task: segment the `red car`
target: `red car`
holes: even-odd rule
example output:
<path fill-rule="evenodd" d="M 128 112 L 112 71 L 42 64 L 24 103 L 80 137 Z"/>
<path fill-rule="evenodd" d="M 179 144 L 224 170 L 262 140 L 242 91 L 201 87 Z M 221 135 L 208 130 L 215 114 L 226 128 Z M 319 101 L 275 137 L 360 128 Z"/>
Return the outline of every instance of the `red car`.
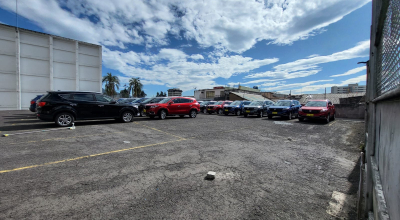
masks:
<path fill-rule="evenodd" d="M 223 114 L 223 109 L 225 105 L 229 105 L 233 102 L 228 100 L 226 101 L 219 101 L 213 105 L 209 105 L 207 108 L 207 112 L 210 114 L 214 113 L 215 112 L 219 114 Z"/>
<path fill-rule="evenodd" d="M 335 108 L 331 101 L 327 100 L 309 100 L 304 106 L 299 109 L 298 119 L 299 121 L 303 121 L 307 118 L 312 119 L 323 119 L 327 124 L 331 120 L 335 120 L 335 116 L 336 112 L 335 113 Z"/>
<path fill-rule="evenodd" d="M 200 106 L 198 102 L 194 98 L 180 97 L 173 97 L 171 98 L 166 98 L 158 103 L 150 104 L 147 104 L 143 110 L 147 117 L 153 118 L 157 116 L 161 119 L 165 119 L 167 116 L 180 115 L 178 116 L 183 117 L 188 114 L 190 118 L 195 118 L 200 110 Z"/>

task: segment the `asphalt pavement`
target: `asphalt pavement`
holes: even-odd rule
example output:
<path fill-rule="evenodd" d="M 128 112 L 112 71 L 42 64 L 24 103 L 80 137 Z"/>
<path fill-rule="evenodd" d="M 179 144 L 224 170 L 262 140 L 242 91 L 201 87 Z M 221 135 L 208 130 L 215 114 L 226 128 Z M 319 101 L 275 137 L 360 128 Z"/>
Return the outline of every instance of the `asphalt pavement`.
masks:
<path fill-rule="evenodd" d="M 52 123 L 39 121 L 29 111 L 1 111 L 0 116 L 0 135 L 11 134 L 7 137 L 0 137 L 0 219 L 331 219 L 340 218 L 355 219 L 356 208 L 354 200 L 358 189 L 358 167 L 359 147 L 364 135 L 364 121 L 338 119 L 328 124 L 316 121 L 299 122 L 296 118 L 292 120 L 236 116 L 205 115 L 200 114 L 196 119 L 172 117 L 162 120 L 137 117 L 133 123 L 120 123 L 114 120 L 75 122 L 76 129 L 46 130 L 58 128 Z M 209 171 L 217 172 L 214 180 L 206 180 L 206 176 Z"/>

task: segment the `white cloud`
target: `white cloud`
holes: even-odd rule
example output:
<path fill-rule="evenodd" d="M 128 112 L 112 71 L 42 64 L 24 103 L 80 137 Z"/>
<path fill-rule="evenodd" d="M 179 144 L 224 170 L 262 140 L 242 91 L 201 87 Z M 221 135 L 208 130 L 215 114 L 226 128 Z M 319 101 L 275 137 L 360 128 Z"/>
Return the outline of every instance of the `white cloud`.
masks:
<path fill-rule="evenodd" d="M 278 79 L 290 79 L 304 77 L 316 74 L 322 70 L 317 64 L 321 64 L 343 60 L 351 59 L 361 57 L 365 57 L 369 55 L 369 40 L 359 42 L 356 46 L 346 50 L 334 53 L 330 55 L 322 56 L 314 56 L 311 58 L 301 59 L 291 62 L 274 66 L 273 69 L 275 70 L 261 73 L 257 73 L 248 75 L 244 78 L 257 78 L 266 77 Z"/>
<path fill-rule="evenodd" d="M 270 87 L 264 88 L 265 90 L 272 91 L 276 91 L 284 89 L 293 88 L 302 87 L 312 85 L 316 83 L 323 82 L 333 81 L 333 79 L 329 79 L 331 80 L 320 80 L 312 81 L 301 83 L 294 83 L 290 84 L 278 83 L 280 84 L 274 87 Z M 263 86 L 267 86 L 269 85 L 265 85 Z"/>
<path fill-rule="evenodd" d="M 366 66 L 362 66 L 362 67 L 355 68 L 348 71 L 342 74 L 334 75 L 330 76 L 333 77 L 337 77 L 350 75 L 358 73 L 364 71 L 366 71 Z"/>
<path fill-rule="evenodd" d="M 47 0 L 18 0 L 18 14 L 36 23 L 47 32 L 58 35 L 94 43 L 125 48 L 127 44 L 140 44 L 150 47 L 169 44 L 168 36 L 176 36 L 179 40 L 183 37 L 189 40 L 195 40 L 201 47 L 209 47 L 224 48 L 230 51 L 241 53 L 251 48 L 259 41 L 266 40 L 276 44 L 290 44 L 295 41 L 302 40 L 319 33 L 327 26 L 340 20 L 346 15 L 368 3 L 371 0 L 332 0 L 328 1 L 314 0 L 301 1 L 291 0 L 258 1 L 240 0 L 208 0 L 200 1 L 178 0 L 158 1 L 136 0 L 101 1 L 97 0 L 65 1 Z M 0 7 L 10 11 L 15 11 L 15 1 L 0 1 Z"/>
<path fill-rule="evenodd" d="M 204 59 L 204 57 L 200 54 L 194 54 L 189 57 L 195 60 Z"/>

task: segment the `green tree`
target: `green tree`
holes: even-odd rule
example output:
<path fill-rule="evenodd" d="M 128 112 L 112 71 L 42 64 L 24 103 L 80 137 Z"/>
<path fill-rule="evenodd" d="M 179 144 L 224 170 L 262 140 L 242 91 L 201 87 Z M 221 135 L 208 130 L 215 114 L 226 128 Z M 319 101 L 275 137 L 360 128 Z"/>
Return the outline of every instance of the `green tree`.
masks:
<path fill-rule="evenodd" d="M 128 89 L 126 83 L 124 86 L 124 89 L 120 91 L 120 94 L 121 98 L 129 98 L 129 95 L 130 91 Z"/>
<path fill-rule="evenodd" d="M 148 95 L 143 91 L 142 90 L 139 96 L 140 97 L 146 97 Z"/>
<path fill-rule="evenodd" d="M 160 93 L 158 92 L 157 91 L 156 97 L 160 97 Z"/>
<path fill-rule="evenodd" d="M 140 82 L 140 78 L 139 77 L 137 78 L 133 78 L 129 80 L 129 90 L 132 91 L 132 96 L 135 97 L 139 97 L 141 93 L 143 88 L 143 84 Z"/>
<path fill-rule="evenodd" d="M 106 94 L 113 97 L 117 94 L 116 90 L 118 90 L 120 84 L 118 76 L 113 76 L 112 73 L 107 73 L 107 75 L 103 77 L 102 82 L 105 83 L 105 90 Z"/>

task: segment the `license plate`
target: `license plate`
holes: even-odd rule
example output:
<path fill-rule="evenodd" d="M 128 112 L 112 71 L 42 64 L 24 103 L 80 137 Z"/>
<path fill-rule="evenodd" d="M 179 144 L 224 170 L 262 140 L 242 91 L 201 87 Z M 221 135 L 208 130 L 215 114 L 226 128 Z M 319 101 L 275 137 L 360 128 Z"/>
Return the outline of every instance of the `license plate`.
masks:
<path fill-rule="evenodd" d="M 213 110 L 209 108 L 208 110 Z"/>
<path fill-rule="evenodd" d="M 311 116 L 311 117 L 315 115 L 313 114 L 306 114 L 306 116 Z"/>
<path fill-rule="evenodd" d="M 246 110 L 246 113 L 250 113 L 251 111 L 250 110 Z"/>
<path fill-rule="evenodd" d="M 146 113 L 146 109 L 143 109 L 143 112 Z"/>
<path fill-rule="evenodd" d="M 225 109 L 226 113 L 228 110 L 229 109 Z"/>
<path fill-rule="evenodd" d="M 272 114 L 279 114 L 276 112 L 272 112 Z"/>

